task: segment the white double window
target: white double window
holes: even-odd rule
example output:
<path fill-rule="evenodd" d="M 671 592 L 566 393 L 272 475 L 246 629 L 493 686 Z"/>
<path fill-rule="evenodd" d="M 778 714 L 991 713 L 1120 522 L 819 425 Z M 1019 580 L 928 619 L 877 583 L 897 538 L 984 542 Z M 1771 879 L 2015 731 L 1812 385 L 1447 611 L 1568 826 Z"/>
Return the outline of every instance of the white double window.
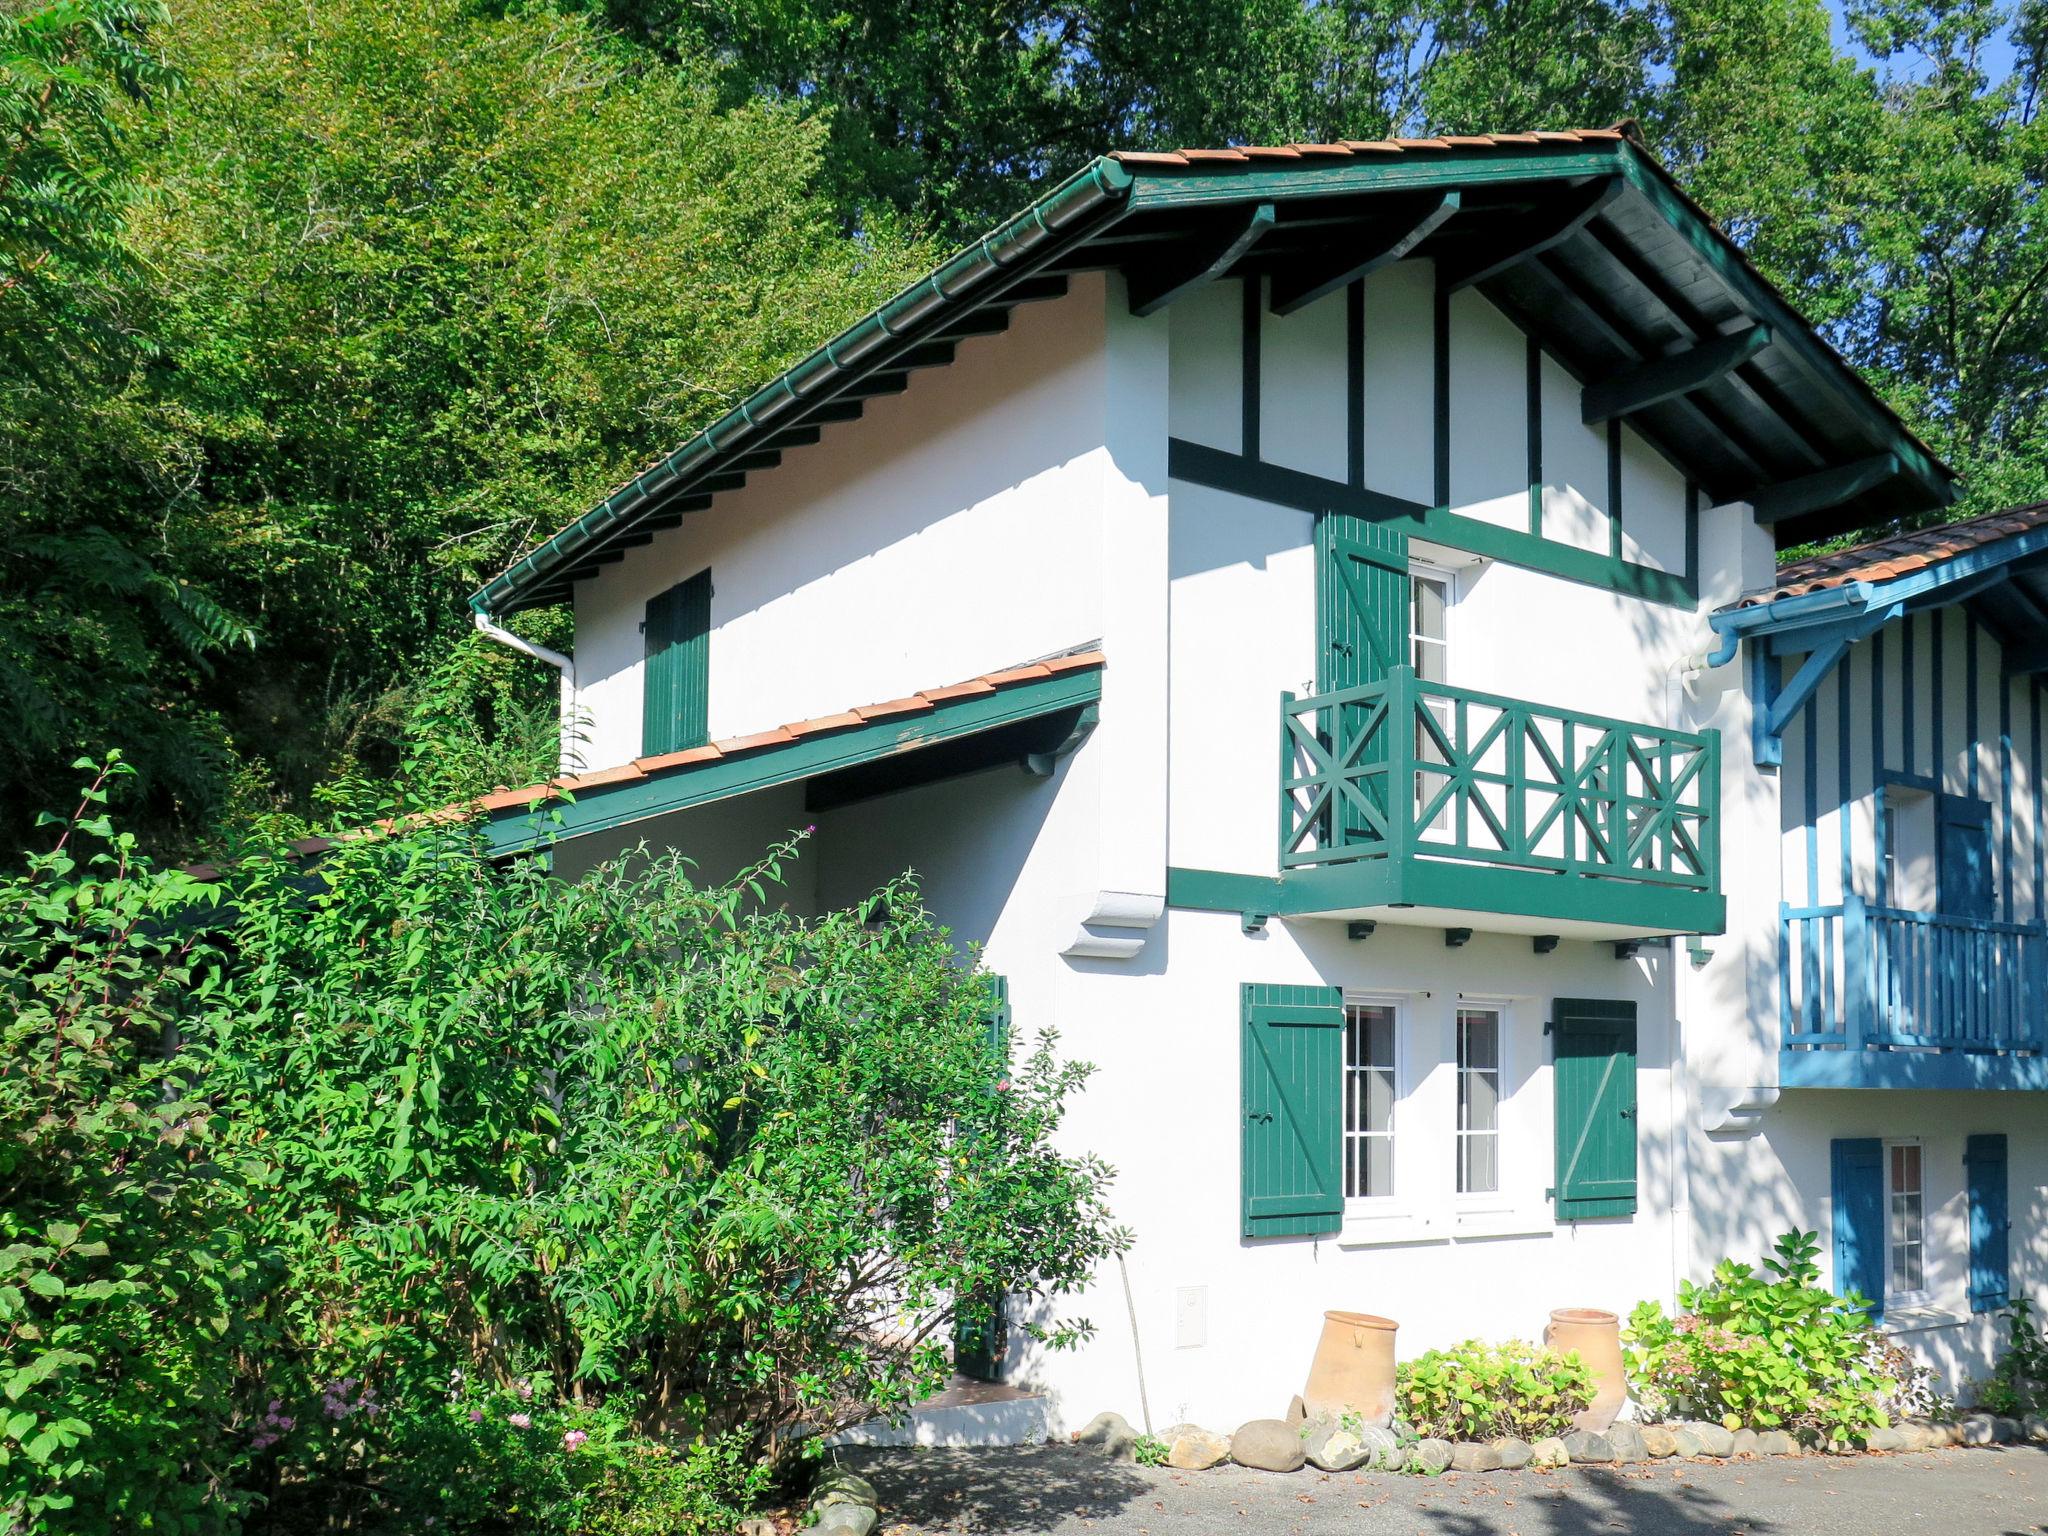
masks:
<path fill-rule="evenodd" d="M 1452 1014 L 1455 1041 L 1444 1042 L 1434 1026 L 1415 1036 L 1407 1002 L 1353 998 L 1346 1002 L 1343 1077 L 1343 1190 L 1348 1201 L 1392 1203 L 1398 1193 L 1410 1208 L 1434 1190 L 1460 1197 L 1501 1195 L 1504 1185 L 1503 1106 L 1508 1090 L 1506 1013 L 1501 1006 L 1461 1002 Z"/>

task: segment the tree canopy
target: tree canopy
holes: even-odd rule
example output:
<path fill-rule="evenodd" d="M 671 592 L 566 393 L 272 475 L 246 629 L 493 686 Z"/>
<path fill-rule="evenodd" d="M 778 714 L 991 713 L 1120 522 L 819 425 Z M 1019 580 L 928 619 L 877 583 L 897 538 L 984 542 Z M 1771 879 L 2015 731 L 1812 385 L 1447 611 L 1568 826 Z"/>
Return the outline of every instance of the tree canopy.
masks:
<path fill-rule="evenodd" d="M 194 846 L 272 816 L 303 814 L 337 776 L 395 774 L 409 733 L 456 733 L 433 791 L 489 786 L 546 763 L 544 671 L 463 637 L 469 587 L 961 239 L 1105 148 L 1599 125 L 1630 115 L 1702 202 L 1966 479 L 1965 513 L 2039 495 L 2048 458 L 2041 400 L 2048 308 L 2039 109 L 2048 0 L 1856 0 L 1836 19 L 1819 0 L 983 0 L 834 0 L 556 0 L 284 1 L 0 0 L 0 693 L 17 725 L 0 745 L 7 806 L 33 806 L 74 756 L 122 746 L 139 769 L 141 827 L 167 846 Z M 567 640 L 565 614 L 527 618 L 536 639 Z"/>

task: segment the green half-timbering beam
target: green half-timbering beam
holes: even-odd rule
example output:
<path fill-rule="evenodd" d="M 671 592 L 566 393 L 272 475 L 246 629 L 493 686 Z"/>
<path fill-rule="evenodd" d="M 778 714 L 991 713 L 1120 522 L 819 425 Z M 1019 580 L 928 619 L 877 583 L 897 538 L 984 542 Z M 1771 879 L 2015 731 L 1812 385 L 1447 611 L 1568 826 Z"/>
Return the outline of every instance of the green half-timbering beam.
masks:
<path fill-rule="evenodd" d="M 1219 244 L 1195 247 L 1193 254 L 1179 253 L 1164 257 L 1148 269 L 1134 270 L 1128 274 L 1129 307 L 1132 315 L 1142 317 L 1156 313 L 1187 294 L 1224 275 L 1274 227 L 1277 218 L 1273 202 L 1257 203 L 1244 225 Z"/>
<path fill-rule="evenodd" d="M 1738 332 L 1704 341 L 1685 351 L 1637 364 L 1586 387 L 1582 396 L 1582 421 L 1587 425 L 1597 425 L 1691 393 L 1730 373 L 1770 345 L 1773 336 L 1768 326 L 1754 325 Z"/>
<path fill-rule="evenodd" d="M 1568 241 L 1615 201 L 1627 185 L 1618 174 L 1591 183 L 1557 200 L 1542 212 L 1513 228 L 1504 244 L 1443 264 L 1445 284 L 1452 293 L 1488 281 Z"/>
<path fill-rule="evenodd" d="M 1354 243 L 1346 242 L 1316 258 L 1306 258 L 1272 274 L 1269 306 L 1275 315 L 1287 315 L 1406 257 L 1460 211 L 1461 195 L 1456 189 L 1414 200 L 1389 200 L 1388 210 L 1373 236 Z"/>
<path fill-rule="evenodd" d="M 1757 523 L 1767 526 L 1806 514 L 1836 507 L 1902 473 L 1901 457 L 1888 451 L 1761 488 L 1749 498 Z"/>

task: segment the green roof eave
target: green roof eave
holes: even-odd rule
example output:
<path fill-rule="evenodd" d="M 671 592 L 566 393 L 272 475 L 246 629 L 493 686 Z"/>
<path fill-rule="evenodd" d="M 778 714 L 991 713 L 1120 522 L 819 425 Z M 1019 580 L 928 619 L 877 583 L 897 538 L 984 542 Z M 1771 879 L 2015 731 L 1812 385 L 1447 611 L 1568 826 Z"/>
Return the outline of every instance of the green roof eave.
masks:
<path fill-rule="evenodd" d="M 470 608 L 483 615 L 503 615 L 523 590 L 554 573 L 654 495 L 692 477 L 756 435 L 784 425 L 794 408 L 830 397 L 835 388 L 873 371 L 897 351 L 890 342 L 908 344 L 933 328 L 939 318 L 979 302 L 993 275 L 1020 276 L 1045 263 L 1065 242 L 1060 236 L 1092 225 L 1088 217 L 1124 200 L 1134 182 L 1131 172 L 1109 157 L 1099 157 L 1034 203 L 821 346 L 742 403 L 520 559 L 470 597 Z"/>

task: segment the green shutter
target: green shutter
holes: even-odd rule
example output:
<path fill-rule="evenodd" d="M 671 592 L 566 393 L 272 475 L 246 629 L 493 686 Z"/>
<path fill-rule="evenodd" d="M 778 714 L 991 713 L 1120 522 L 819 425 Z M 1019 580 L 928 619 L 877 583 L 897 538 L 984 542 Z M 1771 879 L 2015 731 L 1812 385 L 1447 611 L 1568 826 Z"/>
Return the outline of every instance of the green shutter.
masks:
<path fill-rule="evenodd" d="M 1347 514 L 1323 513 L 1316 520 L 1318 573 L 1317 604 L 1319 639 L 1317 688 L 1324 692 L 1382 681 L 1392 667 L 1409 663 L 1408 539 L 1404 529 Z"/>
<path fill-rule="evenodd" d="M 1318 647 L 1317 688 L 1323 693 L 1385 681 L 1392 668 L 1410 663 L 1410 598 L 1406 531 L 1390 525 L 1332 511 L 1316 518 Z M 1358 701 L 1321 710 L 1317 730 L 1331 748 L 1368 728 L 1372 704 Z M 1326 843 L 1367 844 L 1377 835 L 1362 811 L 1340 796 L 1345 827 L 1325 830 Z M 1387 760 L 1392 722 L 1368 741 L 1357 757 L 1362 766 Z M 1384 777 L 1368 777 L 1358 785 L 1384 817 Z"/>
<path fill-rule="evenodd" d="M 1831 1142 L 1832 1225 L 1834 1244 L 1834 1290 L 1838 1296 L 1860 1295 L 1872 1303 L 1874 1318 L 1881 1319 L 1883 1311 L 1885 1247 L 1885 1215 L 1883 1145 L 1878 1138 L 1842 1138 Z"/>
<path fill-rule="evenodd" d="M 652 756 L 704 744 L 708 736 L 708 641 L 712 587 L 708 568 L 647 602 L 645 611 L 642 756 Z"/>
<path fill-rule="evenodd" d="M 1637 1207 L 1637 1011 L 1634 1002 L 1559 998 L 1554 1004 L 1556 1165 L 1555 1208 L 1559 1221 L 1632 1215 Z"/>
<path fill-rule="evenodd" d="M 959 1374 L 982 1381 L 1000 1382 L 1003 1378 L 1008 1348 L 1002 1296 L 980 1296 L 965 1315 L 957 1317 L 954 1338 L 954 1367 Z M 989 976 L 991 1005 L 987 1021 L 992 1070 L 1000 1082 L 1008 1072 L 1008 1041 L 1011 1017 L 1005 976 Z"/>
<path fill-rule="evenodd" d="M 1341 1126 L 1344 1018 L 1341 990 L 1325 986 L 1245 984 L 1242 989 L 1242 1231 L 1248 1237 L 1317 1234 L 1338 1231 L 1342 1221 Z"/>
<path fill-rule="evenodd" d="M 2002 1134 L 1970 1135 L 1966 1141 L 1965 1163 L 1969 1229 L 1969 1299 L 1972 1313 L 1994 1312 L 2008 1305 L 2010 1300 L 2009 1257 L 2009 1211 L 2007 1138 Z"/>

